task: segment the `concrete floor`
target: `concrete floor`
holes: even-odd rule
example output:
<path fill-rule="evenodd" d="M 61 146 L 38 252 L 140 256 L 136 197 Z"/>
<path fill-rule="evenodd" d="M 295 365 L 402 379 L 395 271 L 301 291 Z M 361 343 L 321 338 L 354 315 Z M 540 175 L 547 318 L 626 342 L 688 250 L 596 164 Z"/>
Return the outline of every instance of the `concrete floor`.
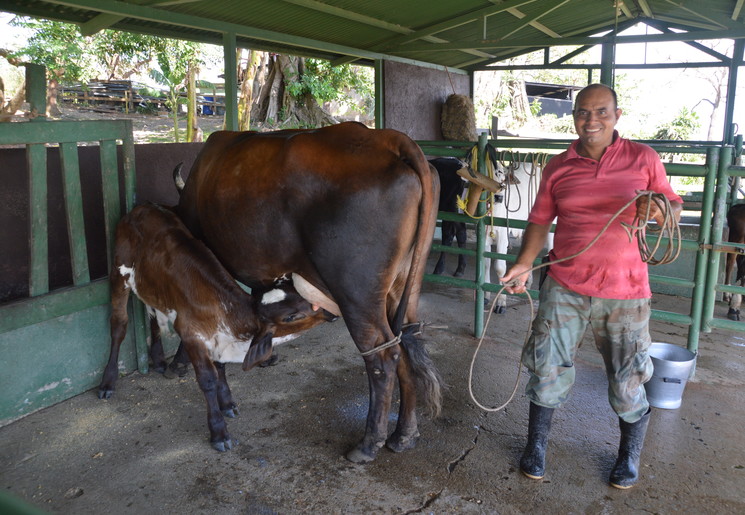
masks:
<path fill-rule="evenodd" d="M 722 332 L 702 335 L 695 378 L 685 387 L 682 406 L 675 410 L 654 409 L 642 460 L 641 480 L 631 491 L 609 488 L 607 480 L 618 446 L 617 420 L 606 400 L 606 383 L 597 352 L 588 338 L 577 357 L 578 378 L 570 401 L 555 414 L 547 458 L 547 474 L 543 481 L 528 480 L 516 469 L 525 440 L 528 404 L 522 392 L 527 375 L 521 371 L 518 393 L 505 410 L 490 414 L 475 406 L 468 393 L 469 365 L 478 341 L 472 337 L 471 292 L 426 284 L 420 311 L 422 319 L 434 325 L 426 329 L 430 352 L 448 384 L 442 417 L 420 420 L 421 437 L 416 448 L 397 455 L 385 449 L 371 465 L 354 465 L 342 457 L 362 435 L 368 400 L 365 370 L 342 321 L 322 326 L 279 348 L 281 360 L 276 366 L 243 373 L 238 365 L 228 366 L 228 378 L 241 414 L 227 423 L 240 444 L 230 452 L 217 453 L 208 445 L 204 401 L 191 373 L 182 379 L 168 380 L 157 374 L 133 374 L 121 379 L 113 399 L 102 401 L 91 391 L 0 428 L 0 490 L 48 512 L 76 514 L 163 513 L 360 513 L 692 513 L 745 513 L 745 394 L 745 334 Z M 480 404 L 499 405 L 509 397 L 516 379 L 519 353 L 530 316 L 529 306 L 521 299 L 511 299 L 507 315 L 493 316 L 475 366 L 473 388 Z M 653 339 L 685 346 L 687 327 L 653 321 Z M 680 298 L 656 295 L 655 308 L 688 313 Z M 726 306 L 718 305 L 717 314 L 724 317 Z"/>

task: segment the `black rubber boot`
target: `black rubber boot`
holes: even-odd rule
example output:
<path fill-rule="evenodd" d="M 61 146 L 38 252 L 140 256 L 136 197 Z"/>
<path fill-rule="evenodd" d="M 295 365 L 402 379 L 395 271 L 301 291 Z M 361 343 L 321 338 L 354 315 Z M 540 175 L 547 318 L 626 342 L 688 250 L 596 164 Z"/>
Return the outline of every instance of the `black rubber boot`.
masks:
<path fill-rule="evenodd" d="M 524 475 L 532 479 L 542 479 L 545 472 L 545 455 L 552 417 L 554 409 L 540 406 L 531 402 L 529 414 L 528 441 L 520 461 L 520 468 Z"/>
<path fill-rule="evenodd" d="M 621 436 L 618 457 L 610 477 L 610 484 L 614 487 L 621 489 L 627 489 L 632 487 L 638 479 L 639 475 L 639 471 L 640 457 L 651 413 L 651 408 L 641 419 L 634 423 L 628 423 L 619 418 L 619 423 L 621 432 Z"/>

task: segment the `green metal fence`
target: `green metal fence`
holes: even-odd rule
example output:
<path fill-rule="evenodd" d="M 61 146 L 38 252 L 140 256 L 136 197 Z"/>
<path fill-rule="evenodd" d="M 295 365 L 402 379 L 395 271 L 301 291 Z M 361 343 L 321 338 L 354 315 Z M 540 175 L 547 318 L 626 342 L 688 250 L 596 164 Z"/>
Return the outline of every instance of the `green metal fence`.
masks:
<path fill-rule="evenodd" d="M 131 123 L 127 121 L 41 121 L 37 122 L 0 124 L 0 145 L 25 145 L 27 170 L 2 169 L 0 175 L 27 174 L 29 183 L 29 273 L 27 297 L 0 305 L 0 352 L 3 358 L 0 368 L 0 425 L 38 409 L 91 388 L 100 380 L 100 372 L 109 354 L 108 324 L 110 293 L 108 278 L 92 280 L 89 269 L 78 148 L 80 142 L 94 143 L 99 146 L 102 187 L 101 198 L 109 266 L 115 227 L 125 208 L 128 212 L 133 207 L 135 192 L 134 149 Z M 63 181 L 64 207 L 72 273 L 72 285 L 50 291 L 48 187 L 48 155 L 50 145 L 58 147 Z M 129 340 L 136 339 L 136 360 L 140 369 L 147 370 L 145 315 L 141 304 L 135 304 Z M 120 190 L 118 143 L 120 141 L 123 194 Z"/>

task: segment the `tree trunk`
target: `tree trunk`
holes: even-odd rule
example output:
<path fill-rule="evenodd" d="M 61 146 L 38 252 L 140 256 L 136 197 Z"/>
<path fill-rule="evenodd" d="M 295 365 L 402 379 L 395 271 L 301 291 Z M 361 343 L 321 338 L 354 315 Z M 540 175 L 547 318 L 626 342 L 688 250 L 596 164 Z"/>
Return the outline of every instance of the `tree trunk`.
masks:
<path fill-rule="evenodd" d="M 256 94 L 252 111 L 252 116 L 255 125 L 270 128 L 289 128 L 318 127 L 338 123 L 335 119 L 322 109 L 312 94 L 306 92 L 297 97 L 289 94 L 285 86 L 288 81 L 296 81 L 301 79 L 304 72 L 304 59 L 296 57 L 280 55 L 274 55 L 263 61 L 254 81 Z"/>
<path fill-rule="evenodd" d="M 186 141 L 189 142 L 201 141 L 201 131 L 198 126 L 196 95 L 196 77 L 198 70 L 194 63 L 190 63 L 187 73 L 187 126 Z"/>
<path fill-rule="evenodd" d="M 48 83 L 47 96 L 46 117 L 58 117 L 61 115 L 61 111 L 59 109 L 57 101 L 59 84 L 59 76 L 62 76 L 60 72 L 58 76 L 53 76 Z"/>
<path fill-rule="evenodd" d="M 240 94 L 238 107 L 239 111 L 239 130 L 250 130 L 252 106 L 254 95 L 254 85 L 258 67 L 263 58 L 263 52 L 248 50 L 247 56 L 245 61 L 239 56 L 239 73 L 238 77 L 241 82 Z"/>

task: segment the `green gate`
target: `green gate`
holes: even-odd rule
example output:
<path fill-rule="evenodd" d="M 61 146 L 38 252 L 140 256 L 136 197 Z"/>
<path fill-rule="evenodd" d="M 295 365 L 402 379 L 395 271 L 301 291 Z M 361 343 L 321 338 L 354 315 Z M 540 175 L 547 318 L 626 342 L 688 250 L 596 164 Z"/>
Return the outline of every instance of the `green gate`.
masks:
<path fill-rule="evenodd" d="M 89 242 L 86 237 L 78 146 L 80 142 L 99 145 L 102 190 L 97 202 L 101 202 L 109 268 L 115 227 L 123 212 L 122 207 L 129 211 L 134 206 L 135 190 L 134 148 L 130 121 L 35 121 L 0 124 L 0 145 L 24 145 L 26 155 L 26 169 L 1 169 L 0 175 L 25 174 L 28 178 L 29 264 L 28 293 L 26 297 L 0 305 L 0 386 L 0 426 L 24 415 L 90 389 L 96 385 L 108 357 L 109 341 L 109 283 L 106 277 L 92 281 L 88 261 Z M 72 284 L 61 288 L 50 289 L 50 268 L 58 256 L 49 256 L 48 154 L 59 151 Z M 140 303 L 136 303 L 122 357 L 124 369 L 133 370 L 136 363 L 141 370 L 147 370 L 144 309 Z M 24 242 L 5 242 L 6 245 L 24 245 Z"/>

